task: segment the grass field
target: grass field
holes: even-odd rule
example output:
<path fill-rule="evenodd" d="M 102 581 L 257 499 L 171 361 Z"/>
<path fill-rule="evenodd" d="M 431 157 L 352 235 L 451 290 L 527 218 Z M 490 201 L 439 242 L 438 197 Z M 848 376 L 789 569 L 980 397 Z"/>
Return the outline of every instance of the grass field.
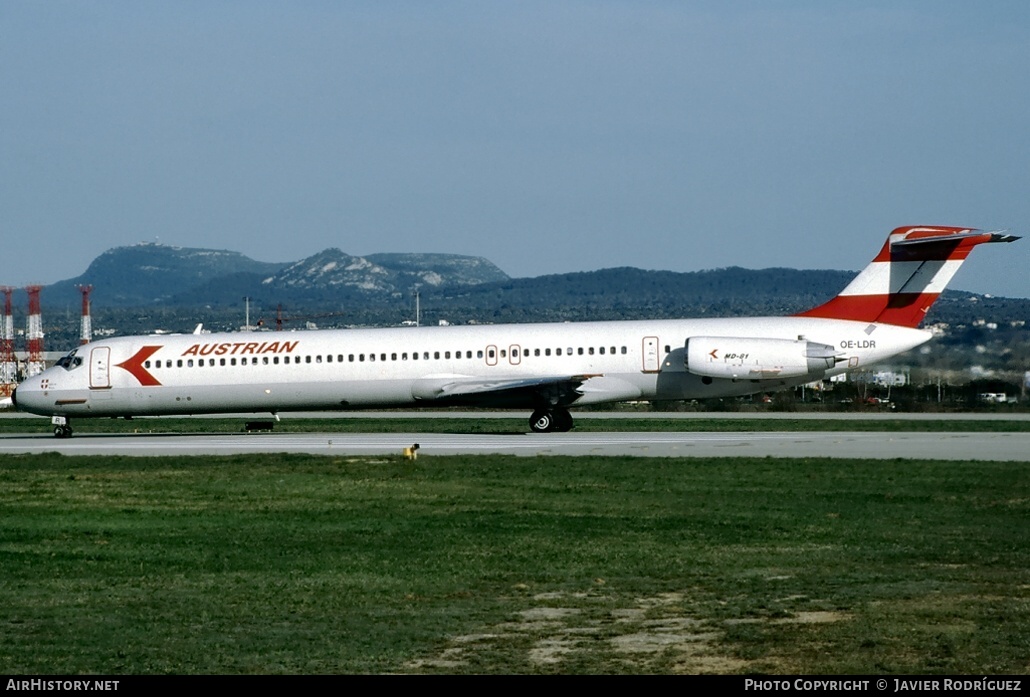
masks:
<path fill-rule="evenodd" d="M 275 455 L 219 458 L 80 458 L 48 455 L 0 459 L 0 673 L 260 673 L 1026 673 L 1030 668 L 1030 477 L 1019 463 L 747 459 L 426 457 L 416 460 Z"/>

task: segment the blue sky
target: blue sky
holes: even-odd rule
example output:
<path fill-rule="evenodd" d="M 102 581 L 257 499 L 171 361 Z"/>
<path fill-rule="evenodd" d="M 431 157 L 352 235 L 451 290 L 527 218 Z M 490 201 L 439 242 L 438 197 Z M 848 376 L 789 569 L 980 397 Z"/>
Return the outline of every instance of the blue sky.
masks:
<path fill-rule="evenodd" d="M 47 283 L 76 276 L 103 250 L 141 242 L 235 250 L 264 261 L 294 261 L 332 246 L 357 255 L 379 252 L 447 252 L 487 257 L 514 277 L 624 266 L 685 271 L 732 266 L 858 269 L 871 259 L 892 227 L 911 224 L 965 225 L 1030 234 L 1030 3 L 1020 2 L 288 2 L 0 2 L 0 222 L 5 253 L 0 258 L 0 284 Z M 955 288 L 1030 298 L 1029 240 L 977 250 L 952 284 Z"/>

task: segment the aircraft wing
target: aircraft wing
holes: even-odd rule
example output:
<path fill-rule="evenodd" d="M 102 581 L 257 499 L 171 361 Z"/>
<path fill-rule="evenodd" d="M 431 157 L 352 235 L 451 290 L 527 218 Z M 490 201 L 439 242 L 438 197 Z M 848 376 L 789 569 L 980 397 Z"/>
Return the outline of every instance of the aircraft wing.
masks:
<path fill-rule="evenodd" d="M 542 376 L 527 378 L 513 378 L 485 379 L 480 377 L 462 376 L 430 377 L 416 381 L 412 388 L 413 397 L 420 401 L 471 406 L 520 406 L 543 405 L 564 406 L 595 401 L 601 394 L 611 397 L 618 394 L 620 398 L 635 398 L 640 396 L 640 389 L 621 380 L 596 375 L 565 375 L 561 376 Z"/>

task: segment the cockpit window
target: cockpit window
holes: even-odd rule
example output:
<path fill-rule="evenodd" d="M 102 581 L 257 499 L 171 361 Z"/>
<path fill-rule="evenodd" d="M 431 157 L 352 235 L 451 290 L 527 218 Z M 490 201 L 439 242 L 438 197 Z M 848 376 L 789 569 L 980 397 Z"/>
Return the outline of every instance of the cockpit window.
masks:
<path fill-rule="evenodd" d="M 64 368 L 69 371 L 79 367 L 82 363 L 82 358 L 76 355 L 77 349 L 59 359 L 56 363 L 56 365 Z"/>

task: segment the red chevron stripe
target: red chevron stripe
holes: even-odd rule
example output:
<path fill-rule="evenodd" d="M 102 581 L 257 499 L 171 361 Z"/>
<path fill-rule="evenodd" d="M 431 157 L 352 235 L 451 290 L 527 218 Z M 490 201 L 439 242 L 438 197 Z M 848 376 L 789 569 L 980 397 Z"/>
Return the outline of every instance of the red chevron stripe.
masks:
<path fill-rule="evenodd" d="M 149 357 L 162 348 L 162 346 L 144 346 L 134 355 L 125 361 L 115 366 L 125 370 L 134 376 L 142 386 L 159 386 L 162 384 L 142 366 Z"/>

